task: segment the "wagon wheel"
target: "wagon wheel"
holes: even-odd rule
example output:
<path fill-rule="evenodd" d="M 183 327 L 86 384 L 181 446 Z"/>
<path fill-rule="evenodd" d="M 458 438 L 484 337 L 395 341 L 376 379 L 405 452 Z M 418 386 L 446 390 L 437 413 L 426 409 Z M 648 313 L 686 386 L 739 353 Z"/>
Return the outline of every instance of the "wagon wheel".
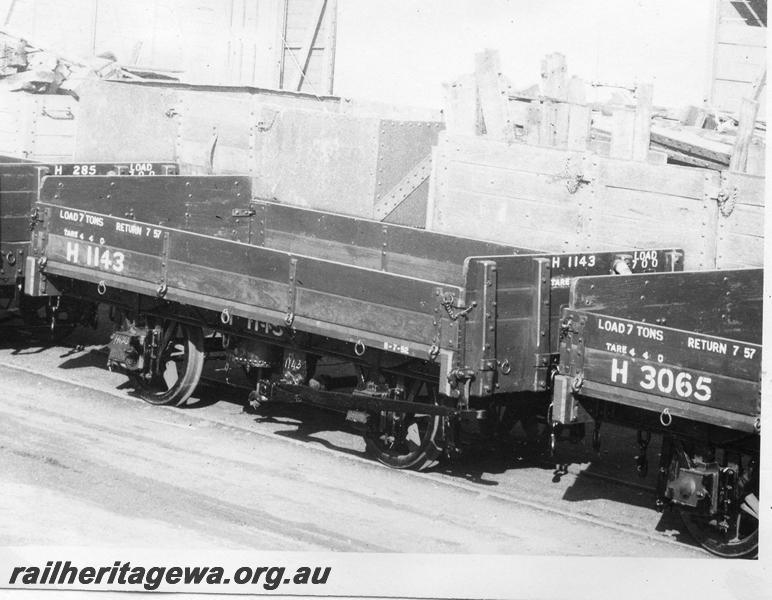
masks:
<path fill-rule="evenodd" d="M 727 522 L 721 528 L 717 517 L 702 516 L 686 511 L 681 511 L 681 517 L 692 537 L 711 553 L 726 558 L 752 557 L 758 553 L 759 501 L 759 477 L 756 459 L 751 458 L 742 477 L 738 478 L 739 494 L 738 492 L 739 505 L 733 511 Z"/>
<path fill-rule="evenodd" d="M 159 332 L 158 361 L 152 361 L 140 372 L 130 374 L 130 381 L 134 385 L 137 395 L 150 404 L 159 405 L 172 405 L 181 406 L 192 394 L 200 379 L 204 362 L 204 336 L 200 327 L 183 324 L 169 320 L 163 320 L 155 326 Z"/>
<path fill-rule="evenodd" d="M 368 453 L 378 461 L 392 468 L 422 470 L 434 466 L 442 453 L 442 439 L 443 416 L 417 413 L 413 414 L 384 411 L 379 413 L 371 413 L 365 440 Z M 405 400 L 421 403 L 437 405 L 438 401 L 436 387 L 416 379 L 409 384 Z"/>

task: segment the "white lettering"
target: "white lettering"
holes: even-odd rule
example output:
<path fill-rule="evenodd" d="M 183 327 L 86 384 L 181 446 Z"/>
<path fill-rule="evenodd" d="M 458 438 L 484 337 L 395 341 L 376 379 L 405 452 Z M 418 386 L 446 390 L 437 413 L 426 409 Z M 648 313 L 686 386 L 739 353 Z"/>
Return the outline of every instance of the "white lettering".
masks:
<path fill-rule="evenodd" d="M 645 326 L 641 325 L 637 325 L 637 335 L 647 339 L 651 339 L 659 341 L 663 341 L 663 332 L 660 330 L 653 327 Z"/>
<path fill-rule="evenodd" d="M 727 355 L 728 348 L 726 343 L 715 340 L 711 340 L 699 338 L 690 337 L 687 338 L 687 347 L 693 349 Z"/>
<path fill-rule="evenodd" d="M 618 359 L 614 358 L 612 361 L 611 374 L 611 379 L 613 383 L 617 383 L 617 377 L 621 375 L 621 384 L 626 386 L 628 378 L 628 363 L 625 359 L 621 361 L 621 366 L 620 368 Z"/>
<path fill-rule="evenodd" d="M 60 219 L 76 222 L 80 222 L 82 219 L 82 214 L 80 213 L 62 209 L 60 209 L 59 213 Z"/>
<path fill-rule="evenodd" d="M 79 244 L 68 241 L 66 248 L 66 261 L 76 263 L 78 262 Z"/>

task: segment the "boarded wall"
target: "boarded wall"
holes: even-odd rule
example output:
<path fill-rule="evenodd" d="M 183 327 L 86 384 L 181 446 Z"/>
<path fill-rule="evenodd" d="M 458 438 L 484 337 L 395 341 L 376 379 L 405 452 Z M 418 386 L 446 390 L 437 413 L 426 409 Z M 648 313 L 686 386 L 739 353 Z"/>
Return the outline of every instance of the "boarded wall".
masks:
<path fill-rule="evenodd" d="M 146 161 L 177 160 L 184 174 L 247 174 L 253 176 L 255 196 L 304 207 L 373 218 L 378 201 L 405 186 L 404 179 L 426 160 L 442 126 L 426 112 L 352 102 L 331 96 L 325 97 L 252 88 L 181 85 L 145 85 L 97 81 L 81 92 L 75 159 L 85 161 L 141 160 Z M 429 185 L 418 175 L 398 198 L 404 197 L 395 211 L 382 218 L 388 222 L 424 226 Z"/>
<path fill-rule="evenodd" d="M 34 95 L 7 92 L 0 94 L 0 154 L 22 158 L 50 162 L 59 161 L 72 158 L 75 148 L 77 101 L 67 96 Z"/>
<path fill-rule="evenodd" d="M 203 83 L 257 85 L 307 90 L 319 94 L 329 93 L 332 88 L 337 7 L 335 0 L 137 0 L 130 2 L 119 0 L 0 0 L 0 16 L 10 30 L 57 54 L 79 60 L 110 51 L 125 65 L 139 65 L 175 72 L 187 81 Z M 299 78 L 299 66 L 304 67 L 305 77 Z"/>
<path fill-rule="evenodd" d="M 623 161 L 559 149 L 488 141 L 483 138 L 442 134 L 435 153 L 433 191 L 429 200 L 428 229 L 550 251 L 587 251 L 610 250 L 622 247 L 683 247 L 686 253 L 685 268 L 695 270 L 741 266 L 761 266 L 763 258 L 763 178 L 733 174 L 723 175 L 711 170 Z"/>
<path fill-rule="evenodd" d="M 738 112 L 742 97 L 751 97 L 753 85 L 766 69 L 766 41 L 767 31 L 766 0 L 712 0 L 716 3 L 715 14 L 715 37 L 713 41 L 713 65 L 711 77 L 709 97 L 711 105 L 723 110 Z M 759 118 L 765 119 L 766 107 L 766 89 L 760 96 Z"/>

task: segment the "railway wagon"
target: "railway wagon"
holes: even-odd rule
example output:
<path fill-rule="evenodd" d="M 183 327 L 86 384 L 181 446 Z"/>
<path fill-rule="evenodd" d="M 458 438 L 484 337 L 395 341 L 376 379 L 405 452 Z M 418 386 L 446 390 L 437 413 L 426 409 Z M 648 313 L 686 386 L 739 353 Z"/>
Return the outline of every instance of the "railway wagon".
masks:
<path fill-rule="evenodd" d="M 0 297 L 3 311 L 19 311 L 28 322 L 43 308 L 39 303 L 18 295 L 23 285 L 23 267 L 25 259 L 29 254 L 32 211 L 43 177 L 50 175 L 104 176 L 109 174 L 130 176 L 163 174 L 168 175 L 178 172 L 177 164 L 169 163 L 129 162 L 121 163 L 43 163 L 16 158 L 0 156 Z M 51 310 L 61 308 L 58 300 L 45 310 L 52 325 L 56 323 L 55 319 L 66 318 L 66 310 Z"/>
<path fill-rule="evenodd" d="M 644 473 L 647 468 L 646 450 L 652 431 L 662 434 L 663 444 L 658 467 L 657 501 L 660 508 L 669 505 L 679 509 L 690 532 L 708 551 L 727 557 L 754 555 L 758 546 L 759 457 L 761 393 L 762 269 L 733 270 L 621 276 L 612 281 L 596 277 L 579 278 L 572 283 L 570 306 L 564 309 L 561 327 L 561 359 L 555 380 L 552 413 L 553 426 L 588 423 L 613 422 L 637 429 L 640 448 L 637 468 Z"/>
<path fill-rule="evenodd" d="M 362 430 L 370 453 L 384 464 L 399 468 L 421 468 L 433 463 L 443 451 L 451 452 L 492 432 L 504 414 L 510 419 L 535 410 L 546 411 L 552 372 L 557 358 L 560 308 L 567 304 L 569 278 L 579 275 L 680 270 L 684 253 L 674 248 L 560 255 L 424 231 L 407 227 L 287 206 L 252 197 L 249 178 L 214 176 L 181 177 L 50 177 L 46 178 L 40 191 L 31 257 L 26 262 L 25 289 L 32 297 L 61 293 L 116 305 L 123 316 L 111 343 L 109 363 L 126 371 L 143 399 L 156 404 L 184 404 L 199 380 L 205 357 L 224 357 L 228 366 L 243 368 L 253 383 L 252 401 L 304 402 L 339 409 Z"/>

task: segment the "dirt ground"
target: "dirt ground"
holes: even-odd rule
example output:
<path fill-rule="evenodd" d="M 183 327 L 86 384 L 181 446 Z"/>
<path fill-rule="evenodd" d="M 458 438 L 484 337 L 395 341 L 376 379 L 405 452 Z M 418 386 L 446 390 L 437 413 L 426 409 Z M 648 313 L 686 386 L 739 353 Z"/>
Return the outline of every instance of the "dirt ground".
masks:
<path fill-rule="evenodd" d="M 337 414 L 296 407 L 271 407 L 256 415 L 242 412 L 246 392 L 215 383 L 201 386 L 187 409 L 153 407 L 131 396 L 122 375 L 106 371 L 102 342 L 89 332 L 72 335 L 67 345 L 46 347 L 7 342 L 0 355 L 3 400 L 0 404 L 0 486 L 0 546 L 79 545 L 289 550 L 661 557 L 706 557 L 685 534 L 676 515 L 654 511 L 650 480 L 638 480 L 633 473 L 634 432 L 615 432 L 599 456 L 583 444 L 564 444 L 552 460 L 543 449 L 521 446 L 506 455 L 485 453 L 422 474 L 390 470 L 366 458 L 362 441 Z M 628 476 L 631 487 L 607 479 Z"/>

